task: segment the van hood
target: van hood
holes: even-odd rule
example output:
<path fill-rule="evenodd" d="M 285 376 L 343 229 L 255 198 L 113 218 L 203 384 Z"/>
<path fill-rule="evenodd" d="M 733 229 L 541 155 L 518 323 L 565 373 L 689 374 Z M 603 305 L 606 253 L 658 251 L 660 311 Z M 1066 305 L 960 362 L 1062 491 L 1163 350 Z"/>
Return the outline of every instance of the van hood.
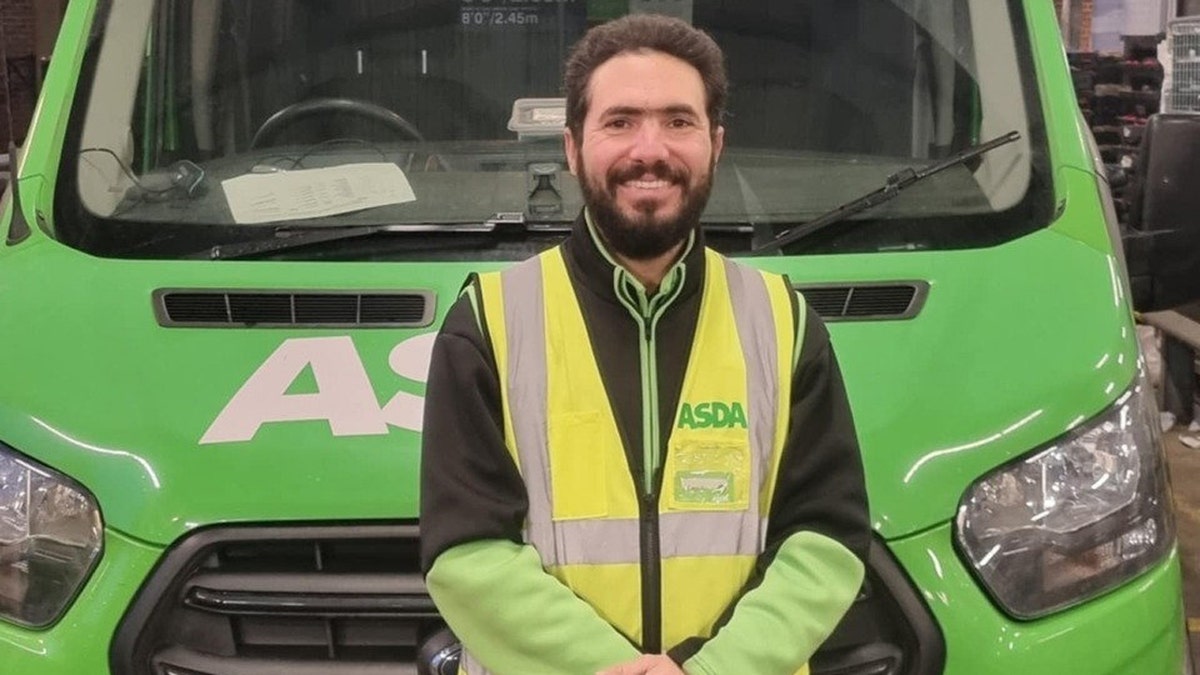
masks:
<path fill-rule="evenodd" d="M 11 316 L 26 317 L 24 324 L 0 323 L 5 378 L 0 383 L 0 441 L 79 482 L 96 496 L 108 526 L 148 542 L 167 545 L 192 528 L 216 523 L 416 518 L 424 383 L 435 328 L 468 274 L 490 265 L 424 264 L 124 261 L 93 258 L 44 240 L 6 257 L 2 293 Z M 754 263 L 790 274 L 794 283 L 924 280 L 931 286 L 923 309 L 909 320 L 830 323 L 830 331 L 847 383 L 863 450 L 876 529 L 885 537 L 901 536 L 949 519 L 964 490 L 983 473 L 1050 440 L 1103 409 L 1131 382 L 1138 353 L 1116 259 L 1048 230 L 1004 246 L 972 251 L 773 259 Z M 155 313 L 155 292 L 164 289 L 215 289 L 232 287 L 288 291 L 404 289 L 428 292 L 435 301 L 435 322 L 420 328 L 202 328 L 162 326 Z M 45 270 L 70 270 L 70 277 L 46 279 Z"/>
<path fill-rule="evenodd" d="M 889 255 L 841 256 L 803 262 L 790 270 L 776 264 L 771 269 L 788 272 L 794 284 L 819 283 L 833 280 L 929 282 L 928 298 L 912 319 L 890 321 L 830 322 L 829 329 L 851 402 L 862 450 L 874 528 L 887 539 L 908 535 L 952 518 L 965 491 L 984 474 L 1055 439 L 1103 411 L 1134 382 L 1139 352 L 1120 259 L 1053 230 L 1043 230 L 1004 245 L 986 249 Z"/>

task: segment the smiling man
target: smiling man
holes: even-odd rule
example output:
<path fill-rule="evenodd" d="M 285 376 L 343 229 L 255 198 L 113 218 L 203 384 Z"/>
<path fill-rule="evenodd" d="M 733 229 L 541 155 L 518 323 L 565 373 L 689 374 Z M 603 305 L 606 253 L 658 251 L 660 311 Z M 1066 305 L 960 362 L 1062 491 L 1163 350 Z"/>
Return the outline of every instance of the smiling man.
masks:
<path fill-rule="evenodd" d="M 711 190 L 713 170 L 722 149 L 724 129 L 708 116 L 705 89 L 699 71 L 683 59 L 661 52 L 645 50 L 620 53 L 593 70 L 588 86 L 573 102 L 586 97 L 589 116 L 576 116 L 563 137 L 570 170 L 578 177 L 591 218 L 609 249 L 644 282 L 655 288 L 698 223 Z"/>
<path fill-rule="evenodd" d="M 807 661 L 845 613 L 861 585 L 870 536 L 862 466 L 846 395 L 826 330 L 785 278 L 737 264 L 704 247 L 701 221 L 724 140 L 721 120 L 727 88 L 721 51 L 708 35 L 677 19 L 637 14 L 594 28 L 574 47 L 564 72 L 567 101 L 566 156 L 587 204 L 564 244 L 502 272 L 477 276 L 451 310 L 434 347 L 425 412 L 422 481 L 422 558 L 430 595 L 464 646 L 462 670 L 469 674 L 784 675 L 805 671 Z"/>

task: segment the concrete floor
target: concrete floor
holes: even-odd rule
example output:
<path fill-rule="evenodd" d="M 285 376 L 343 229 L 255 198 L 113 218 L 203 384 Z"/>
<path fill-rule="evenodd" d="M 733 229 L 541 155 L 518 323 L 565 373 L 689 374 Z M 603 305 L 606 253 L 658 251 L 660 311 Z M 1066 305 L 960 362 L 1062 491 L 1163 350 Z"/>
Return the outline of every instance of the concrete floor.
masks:
<path fill-rule="evenodd" d="M 1183 571 L 1185 608 L 1187 612 L 1189 637 L 1193 663 L 1200 667 L 1200 449 L 1189 448 L 1179 440 L 1180 434 L 1200 438 L 1200 432 L 1190 434 L 1186 427 L 1178 426 L 1164 436 L 1174 496 L 1180 553 Z"/>

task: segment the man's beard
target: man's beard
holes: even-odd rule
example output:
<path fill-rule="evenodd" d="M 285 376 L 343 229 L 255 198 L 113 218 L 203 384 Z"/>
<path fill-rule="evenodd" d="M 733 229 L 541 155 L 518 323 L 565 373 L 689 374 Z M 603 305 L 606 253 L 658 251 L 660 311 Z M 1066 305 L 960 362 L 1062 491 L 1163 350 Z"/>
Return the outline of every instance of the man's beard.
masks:
<path fill-rule="evenodd" d="M 700 219 L 711 192 L 714 163 L 710 163 L 709 170 L 700 182 L 689 188 L 691 174 L 684 168 L 674 169 L 660 161 L 649 167 L 636 165 L 621 169 L 615 167 L 608 172 L 603 186 L 595 186 L 586 172 L 580 152 L 576 163 L 579 168 L 579 184 L 587 207 L 597 228 L 610 249 L 626 259 L 644 261 L 660 257 L 685 240 L 699 225 Z M 657 202 L 648 200 L 643 204 L 632 202 L 637 213 L 630 218 L 616 205 L 616 193 L 618 185 L 625 181 L 643 178 L 647 173 L 681 187 L 683 192 L 681 205 L 675 217 L 656 217 L 653 212 Z"/>

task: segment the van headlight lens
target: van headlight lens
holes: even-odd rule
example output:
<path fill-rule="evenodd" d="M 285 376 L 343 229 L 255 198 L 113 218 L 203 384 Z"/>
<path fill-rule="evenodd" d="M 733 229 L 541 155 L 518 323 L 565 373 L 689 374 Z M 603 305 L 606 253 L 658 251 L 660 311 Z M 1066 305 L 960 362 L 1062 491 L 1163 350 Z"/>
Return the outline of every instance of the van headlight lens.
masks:
<path fill-rule="evenodd" d="M 1106 411 L 1055 442 L 984 477 L 969 489 L 959 506 L 955 531 L 960 551 L 999 605 L 1016 618 L 1031 619 L 1083 602 L 1127 581 L 1163 558 L 1175 540 L 1161 444 L 1158 415 L 1148 381 L 1143 376 Z"/>
<path fill-rule="evenodd" d="M 102 546 L 102 520 L 94 498 L 85 490 L 62 475 L 40 466 L 0 443 L 0 617 L 28 627 L 44 627 L 56 621 L 66 609 L 98 560 Z"/>

